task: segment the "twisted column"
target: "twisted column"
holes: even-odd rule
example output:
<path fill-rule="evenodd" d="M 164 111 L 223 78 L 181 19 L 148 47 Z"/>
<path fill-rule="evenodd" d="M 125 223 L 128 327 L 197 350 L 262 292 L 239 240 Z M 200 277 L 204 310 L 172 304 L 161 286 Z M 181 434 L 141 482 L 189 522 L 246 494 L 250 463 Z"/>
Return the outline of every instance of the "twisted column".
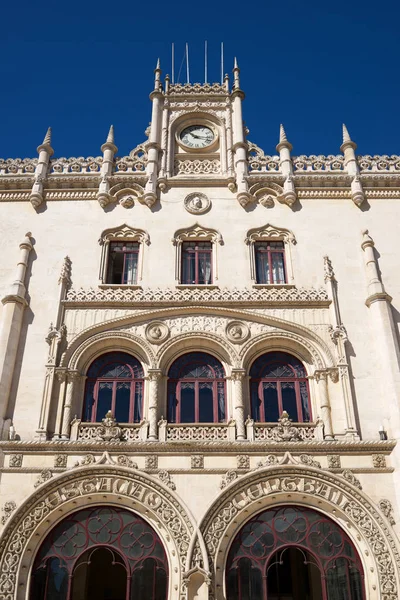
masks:
<path fill-rule="evenodd" d="M 232 371 L 231 377 L 233 382 L 234 417 L 236 422 L 237 440 L 246 440 L 246 434 L 244 414 L 243 384 L 243 382 L 246 376 L 246 371 L 237 369 Z"/>
<path fill-rule="evenodd" d="M 152 369 L 148 371 L 149 393 L 149 406 L 148 410 L 149 420 L 149 441 L 158 441 L 158 404 L 159 386 L 159 382 L 162 376 L 162 372 L 160 370 Z"/>
<path fill-rule="evenodd" d="M 328 374 L 326 371 L 316 371 L 314 375 L 318 385 L 319 398 L 320 402 L 321 417 L 324 423 L 324 427 L 325 439 L 330 440 L 334 440 L 332 421 L 330 400 L 328 390 L 328 380 L 327 382 Z"/>

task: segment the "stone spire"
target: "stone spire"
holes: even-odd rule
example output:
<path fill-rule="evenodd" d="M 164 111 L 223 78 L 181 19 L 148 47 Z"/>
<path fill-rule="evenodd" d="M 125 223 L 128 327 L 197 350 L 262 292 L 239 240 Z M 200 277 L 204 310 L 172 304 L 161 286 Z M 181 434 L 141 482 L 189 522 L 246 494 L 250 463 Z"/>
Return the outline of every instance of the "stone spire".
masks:
<path fill-rule="evenodd" d="M 358 206 L 361 206 L 365 199 L 362 184 L 360 180 L 360 174 L 355 152 L 357 145 L 351 138 L 345 123 L 342 127 L 343 137 L 343 142 L 340 148 L 341 151 L 344 155 L 344 165 L 347 172 L 352 178 L 351 185 L 351 193 L 353 202 Z"/>
<path fill-rule="evenodd" d="M 281 123 L 280 128 L 279 142 L 276 148 L 279 153 L 280 159 L 280 166 L 282 174 L 285 176 L 284 187 L 284 191 L 282 197 L 282 202 L 292 206 L 296 200 L 297 196 L 293 180 L 293 167 L 290 153 L 291 153 L 293 147 L 287 138 L 284 127 Z"/>
<path fill-rule="evenodd" d="M 37 151 L 39 155 L 38 162 L 35 171 L 35 178 L 30 196 L 30 200 L 35 209 L 42 204 L 44 198 L 43 190 L 44 190 L 43 182 L 47 177 L 49 166 L 51 156 L 55 153 L 51 145 L 51 135 L 52 131 L 50 126 L 47 131 L 42 144 L 38 146 Z"/>
<path fill-rule="evenodd" d="M 154 71 L 155 76 L 154 89 L 155 91 L 161 90 L 161 76 L 160 59 L 158 58 L 155 70 Z"/>
<path fill-rule="evenodd" d="M 238 66 L 237 58 L 235 56 L 234 61 L 234 66 L 233 70 L 234 80 L 234 90 L 239 90 L 240 88 L 240 70 Z"/>
<path fill-rule="evenodd" d="M 42 146 L 47 146 L 51 147 L 51 143 L 52 129 L 51 127 L 48 127 L 46 134 L 43 141 Z"/>
<path fill-rule="evenodd" d="M 104 208 L 111 200 L 109 194 L 110 185 L 108 179 L 112 174 L 114 166 L 114 156 L 118 150 L 114 142 L 114 128 L 111 124 L 106 141 L 101 147 L 101 151 L 103 152 L 103 160 L 101 168 L 101 176 L 97 198 L 101 206 Z"/>

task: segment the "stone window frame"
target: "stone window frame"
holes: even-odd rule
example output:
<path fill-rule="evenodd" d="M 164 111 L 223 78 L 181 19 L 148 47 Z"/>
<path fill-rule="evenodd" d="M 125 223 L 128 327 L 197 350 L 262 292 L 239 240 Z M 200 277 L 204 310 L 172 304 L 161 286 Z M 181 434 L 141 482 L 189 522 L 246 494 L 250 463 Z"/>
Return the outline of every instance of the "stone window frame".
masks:
<path fill-rule="evenodd" d="M 292 246 L 297 244 L 296 238 L 291 230 L 281 228 L 268 224 L 261 227 L 248 230 L 245 240 L 246 245 L 248 245 L 249 249 L 250 276 L 254 287 L 281 287 L 294 286 L 294 274 L 293 267 Z M 284 256 L 287 278 L 287 282 L 283 284 L 267 283 L 257 283 L 255 247 L 256 242 L 264 242 L 266 241 L 282 241 L 284 244 Z"/>
<path fill-rule="evenodd" d="M 143 275 L 144 247 L 150 244 L 150 236 L 145 230 L 134 228 L 124 223 L 123 225 L 104 230 L 101 235 L 98 241 L 102 249 L 101 254 L 99 274 L 100 286 L 138 287 Z M 137 273 L 137 284 L 113 284 L 107 282 L 107 276 L 110 251 L 110 244 L 113 242 L 122 242 L 120 241 L 133 242 L 139 242 L 139 249 Z"/>
<path fill-rule="evenodd" d="M 223 245 L 223 239 L 221 233 L 217 230 L 211 228 L 207 228 L 196 223 L 189 227 L 180 229 L 175 232 L 172 242 L 176 249 L 175 258 L 175 277 L 176 285 L 183 287 L 216 287 L 215 282 L 218 281 L 218 254 L 217 249 L 219 245 Z M 182 246 L 184 242 L 192 242 L 194 241 L 210 241 L 212 244 L 212 256 L 211 260 L 212 268 L 212 284 L 185 284 L 181 283 L 182 275 Z"/>

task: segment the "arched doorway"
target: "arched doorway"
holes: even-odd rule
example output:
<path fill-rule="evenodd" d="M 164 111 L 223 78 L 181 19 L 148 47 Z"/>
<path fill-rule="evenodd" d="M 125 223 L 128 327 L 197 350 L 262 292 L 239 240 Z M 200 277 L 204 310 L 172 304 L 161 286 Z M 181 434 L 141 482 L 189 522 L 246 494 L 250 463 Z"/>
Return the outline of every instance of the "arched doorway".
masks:
<path fill-rule="evenodd" d="M 33 567 L 30 594 L 30 600 L 136 600 L 140 598 L 147 600 L 167 600 L 168 569 L 166 555 L 159 536 L 141 517 L 124 509 L 115 507 L 96 507 L 81 510 L 66 518 L 49 533 L 40 548 Z"/>
<path fill-rule="evenodd" d="M 349 537 L 329 518 L 314 510 L 296 506 L 286 506 L 269 509 L 257 515 L 244 525 L 235 537 L 228 555 L 226 578 L 227 600 L 365 600 L 363 568 L 356 551 Z"/>

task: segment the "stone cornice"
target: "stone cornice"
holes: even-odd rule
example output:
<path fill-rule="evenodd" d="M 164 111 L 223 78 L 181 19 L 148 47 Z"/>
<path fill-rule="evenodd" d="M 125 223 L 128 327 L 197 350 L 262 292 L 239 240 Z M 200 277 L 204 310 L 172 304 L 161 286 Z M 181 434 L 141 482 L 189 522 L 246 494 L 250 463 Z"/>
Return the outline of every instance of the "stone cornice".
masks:
<path fill-rule="evenodd" d="M 259 442 L 227 441 L 163 442 L 154 441 L 114 442 L 58 441 L 23 440 L 19 441 L 0 441 L 0 450 L 6 454 L 17 452 L 33 453 L 54 452 L 62 451 L 73 454 L 85 452 L 92 453 L 102 453 L 105 449 L 109 452 L 130 453 L 173 454 L 185 452 L 189 453 L 214 452 L 217 448 L 219 452 L 254 454 L 269 452 L 281 453 L 289 450 L 291 453 L 308 452 L 323 455 L 327 453 L 334 454 L 368 454 L 378 452 L 389 455 L 396 446 L 396 440 L 368 440 L 358 441 L 336 440 L 332 441 L 324 440 L 317 440 L 294 442 Z M 381 472 L 376 469 L 372 472 Z"/>

